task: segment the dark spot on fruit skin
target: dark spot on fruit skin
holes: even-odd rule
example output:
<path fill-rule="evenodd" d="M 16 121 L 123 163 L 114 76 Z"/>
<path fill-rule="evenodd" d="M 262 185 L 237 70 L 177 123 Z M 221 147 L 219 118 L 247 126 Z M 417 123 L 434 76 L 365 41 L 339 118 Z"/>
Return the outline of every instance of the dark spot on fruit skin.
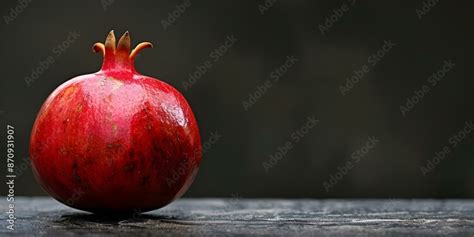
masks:
<path fill-rule="evenodd" d="M 81 179 L 79 175 L 77 175 L 77 173 L 73 175 L 73 178 L 76 183 L 81 183 Z"/>
<path fill-rule="evenodd" d="M 81 178 L 78 174 L 78 170 L 77 172 L 78 167 L 77 162 L 74 162 L 72 166 L 72 177 L 74 181 L 75 182 L 79 184 L 81 184 Z"/>
<path fill-rule="evenodd" d="M 108 143 L 107 146 L 108 149 L 114 149 L 119 150 L 117 149 L 121 148 L 121 144 L 115 143 Z"/>
<path fill-rule="evenodd" d="M 148 183 L 150 176 L 148 175 L 144 176 L 141 178 L 140 186 L 141 185 L 142 186 L 146 186 L 147 182 Z"/>
<path fill-rule="evenodd" d="M 96 161 L 95 157 L 89 157 L 91 156 L 87 157 L 85 157 L 87 158 L 83 160 L 83 164 L 86 166 L 92 165 L 96 163 L 97 159 Z"/>
<path fill-rule="evenodd" d="M 136 166 L 134 163 L 130 163 L 126 165 L 123 167 L 123 170 L 126 172 L 133 172 L 135 170 Z"/>
<path fill-rule="evenodd" d="M 132 159 L 134 158 L 134 151 L 132 148 L 129 152 L 129 158 Z"/>

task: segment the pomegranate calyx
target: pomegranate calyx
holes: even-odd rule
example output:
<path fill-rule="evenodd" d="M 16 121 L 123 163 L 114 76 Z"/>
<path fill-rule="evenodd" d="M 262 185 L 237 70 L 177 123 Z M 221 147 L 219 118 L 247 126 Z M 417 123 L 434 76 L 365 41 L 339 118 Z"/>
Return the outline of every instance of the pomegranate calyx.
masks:
<path fill-rule="evenodd" d="M 154 46 L 149 42 L 144 42 L 140 43 L 130 52 L 131 47 L 131 43 L 130 36 L 128 31 L 125 32 L 116 45 L 116 40 L 115 35 L 113 30 L 109 32 L 109 33 L 105 41 L 105 44 L 98 42 L 94 44 L 92 48 L 93 52 L 97 53 L 101 52 L 104 59 L 101 71 L 102 70 L 129 70 L 134 71 L 133 63 L 135 58 L 140 51 L 145 48 L 151 48 Z"/>
<path fill-rule="evenodd" d="M 145 48 L 153 48 L 153 44 L 149 42 L 141 42 L 134 48 L 130 54 L 129 58 L 133 63 L 133 61 L 140 51 Z"/>

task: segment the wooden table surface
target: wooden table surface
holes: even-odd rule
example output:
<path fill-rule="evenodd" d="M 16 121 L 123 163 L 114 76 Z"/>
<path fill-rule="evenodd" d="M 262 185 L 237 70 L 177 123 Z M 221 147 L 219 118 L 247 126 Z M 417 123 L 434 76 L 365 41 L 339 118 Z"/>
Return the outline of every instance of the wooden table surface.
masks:
<path fill-rule="evenodd" d="M 268 236 L 403 236 L 410 234 L 420 236 L 438 236 L 450 234 L 456 236 L 474 236 L 474 200 L 309 200 L 293 199 L 289 200 L 273 199 L 181 199 L 161 209 L 130 218 L 106 217 L 97 216 L 69 208 L 50 198 L 43 197 L 37 198 L 16 197 L 15 202 L 16 221 L 14 231 L 6 229 L 5 213 L 7 209 L 5 202 L 0 208 L 2 215 L 2 226 L 0 236 L 73 236 L 77 235 L 90 236 L 232 236 L 247 236 L 251 235 Z"/>

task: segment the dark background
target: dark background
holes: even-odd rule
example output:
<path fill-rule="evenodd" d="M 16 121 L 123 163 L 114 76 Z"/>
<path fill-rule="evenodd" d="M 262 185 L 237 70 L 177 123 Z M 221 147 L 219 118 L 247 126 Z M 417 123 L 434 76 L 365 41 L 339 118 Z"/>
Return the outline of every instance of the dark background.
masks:
<path fill-rule="evenodd" d="M 190 1 L 191 5 L 165 30 L 162 24 L 182 1 L 43 1 L 31 0 L 8 25 L 4 18 L 0 25 L 1 44 L 0 71 L 0 115 L 2 119 L 1 142 L 5 145 L 6 123 L 16 127 L 16 170 L 22 169 L 17 179 L 16 195 L 44 195 L 27 165 L 29 134 L 36 115 L 45 98 L 60 84 L 75 76 L 98 71 L 102 58 L 89 50 L 94 42 L 103 42 L 109 30 L 114 29 L 118 37 L 126 30 L 130 31 L 133 45 L 146 40 L 154 43 L 156 48 L 143 50 L 135 65 L 141 73 L 159 78 L 180 90 L 188 100 L 198 120 L 203 143 L 209 139 L 211 132 L 217 131 L 222 137 L 206 151 L 198 177 L 185 196 L 326 198 L 331 197 L 382 197 L 389 198 L 434 197 L 474 197 L 474 152 L 473 135 L 469 133 L 456 148 L 427 174 L 423 175 L 420 168 L 448 143 L 449 139 L 474 118 L 473 109 L 474 101 L 472 72 L 473 14 L 466 1 L 435 1 L 422 18 L 417 16 L 417 9 L 422 9 L 424 1 L 356 1 L 354 5 L 341 1 L 300 1 L 278 0 L 262 15 L 258 7 L 265 1 Z M 291 133 L 301 127 L 311 115 L 320 120 L 292 149 L 267 172 L 262 164 L 291 138 Z M 239 40 L 187 91 L 182 85 L 189 77 L 230 34 Z M 441 69 L 444 60 L 450 60 L 456 65 L 404 117 L 399 110 L 427 81 L 429 76 Z M 357 70 L 367 63 L 369 57 L 383 46 L 385 40 L 396 44 L 344 97 L 338 88 Z M 376 136 L 381 141 L 357 163 L 327 192 L 323 184 L 351 159 L 351 153 L 363 147 L 369 136 Z M 241 104 L 270 78 L 270 73 L 279 68 L 292 55 L 300 59 L 246 112 Z M 56 60 L 29 87 L 24 79 L 50 55 Z M 345 4 L 349 7 L 324 34 L 317 28 Z M 52 51 L 74 31 L 81 35 L 59 57 Z M 21 4 L 16 1 L 2 1 L 1 14 L 7 17 L 12 9 Z M 5 159 L 1 160 L 0 176 L 6 175 Z M 7 187 L 2 185 L 2 195 L 6 194 Z"/>

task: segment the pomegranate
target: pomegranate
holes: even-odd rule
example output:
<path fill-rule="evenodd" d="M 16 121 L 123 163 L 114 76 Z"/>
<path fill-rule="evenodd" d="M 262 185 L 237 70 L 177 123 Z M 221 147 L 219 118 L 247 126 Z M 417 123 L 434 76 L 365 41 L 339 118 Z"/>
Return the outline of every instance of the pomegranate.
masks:
<path fill-rule="evenodd" d="M 192 111 L 184 97 L 173 87 L 157 79 L 139 74 L 134 67 L 134 59 L 141 50 L 153 46 L 148 42 L 139 43 L 130 53 L 130 37 L 128 31 L 121 37 L 117 45 L 113 30 L 106 37 L 105 44 L 97 43 L 93 45 L 93 50 L 103 54 L 103 65 L 97 73 L 78 76 L 64 83 L 54 90 L 41 107 L 33 127 L 30 140 L 30 156 L 35 176 L 45 191 L 60 202 L 78 209 L 95 213 L 139 213 L 163 207 L 182 195 L 189 188 L 197 173 L 202 155 L 201 141 L 196 120 Z"/>

